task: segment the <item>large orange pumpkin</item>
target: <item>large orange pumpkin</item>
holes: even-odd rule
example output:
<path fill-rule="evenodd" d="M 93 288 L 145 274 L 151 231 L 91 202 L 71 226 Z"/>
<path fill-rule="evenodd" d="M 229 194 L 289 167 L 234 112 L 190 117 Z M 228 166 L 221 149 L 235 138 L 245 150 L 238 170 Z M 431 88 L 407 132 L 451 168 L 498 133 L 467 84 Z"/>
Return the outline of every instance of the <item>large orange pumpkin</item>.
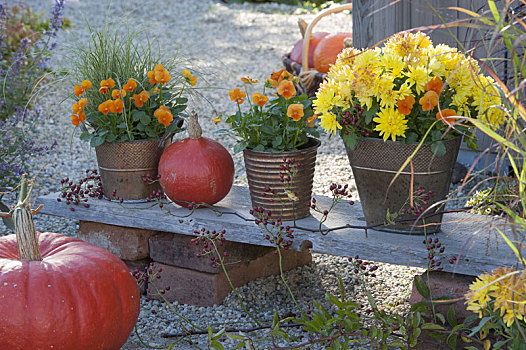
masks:
<path fill-rule="evenodd" d="M 315 48 L 316 48 L 320 40 L 330 34 L 326 32 L 316 32 L 312 34 L 309 43 L 308 66 L 312 68 L 314 65 L 313 57 Z M 290 59 L 297 63 L 302 64 L 303 39 L 299 39 L 294 46 L 290 54 Z"/>
<path fill-rule="evenodd" d="M 12 215 L 15 223 L 15 235 L 0 237 L 0 349 L 20 350 L 39 349 L 90 350 L 98 349 L 117 350 L 126 342 L 138 318 L 140 303 L 138 285 L 125 264 L 114 255 L 103 249 L 83 241 L 55 233 L 36 233 L 29 206 L 22 193 L 18 203 Z"/>
<path fill-rule="evenodd" d="M 192 202 L 199 203 L 215 204 L 226 196 L 232 187 L 235 172 L 233 160 L 228 151 L 218 142 L 201 136 L 202 132 L 197 119 L 197 115 L 193 114 L 190 118 L 188 125 L 189 138 L 178 141 L 172 144 L 165 149 L 160 159 L 158 171 L 161 186 L 168 197 L 177 204 L 185 206 Z"/>
<path fill-rule="evenodd" d="M 346 38 L 352 38 L 352 33 L 335 33 L 327 36 L 320 40 L 313 54 L 314 68 L 320 72 L 324 73 L 328 72 L 331 65 L 335 63 L 338 55 L 344 48 L 345 44 L 344 42 Z"/>

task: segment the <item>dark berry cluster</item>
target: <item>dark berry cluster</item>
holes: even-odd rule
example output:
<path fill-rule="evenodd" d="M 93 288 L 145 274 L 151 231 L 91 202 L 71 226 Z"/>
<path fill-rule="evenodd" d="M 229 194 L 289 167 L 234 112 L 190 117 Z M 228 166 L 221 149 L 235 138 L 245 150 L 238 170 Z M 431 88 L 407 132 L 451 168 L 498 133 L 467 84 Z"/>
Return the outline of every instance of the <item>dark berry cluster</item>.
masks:
<path fill-rule="evenodd" d="M 163 268 L 156 268 L 154 263 L 152 262 L 142 271 L 138 269 L 134 270 L 132 274 L 136 280 L 141 289 L 144 285 L 148 286 L 147 291 L 148 295 L 156 294 L 157 293 L 164 294 L 170 290 L 170 286 L 167 286 L 163 289 L 159 289 L 155 286 L 154 281 L 161 278 L 160 272 L 161 273 Z M 156 289 L 156 293 L 152 293 L 151 287 Z M 150 301 L 150 297 L 146 297 L 146 301 Z M 152 311 L 153 315 L 156 313 Z"/>
<path fill-rule="evenodd" d="M 353 268 L 353 272 L 356 274 L 363 274 L 363 276 L 368 277 L 376 277 L 375 271 L 378 270 L 378 266 L 370 263 L 366 261 L 361 260 L 357 254 L 354 259 L 351 257 L 348 258 L 349 262 L 352 264 Z"/>
<path fill-rule="evenodd" d="M 254 206 L 252 210 L 250 210 L 250 214 L 255 217 L 254 223 L 266 231 L 265 238 L 267 240 L 271 243 L 277 246 L 286 250 L 292 245 L 292 240 L 294 237 L 292 228 L 289 226 L 283 226 L 281 218 L 273 219 L 271 210 L 266 211 L 261 207 Z"/>
<path fill-rule="evenodd" d="M 417 216 L 421 215 L 425 210 L 429 202 L 430 197 L 433 195 L 433 191 L 426 191 L 423 187 L 418 187 L 413 196 L 413 205 L 411 206 L 409 202 L 399 211 L 403 214 L 409 214 Z"/>
<path fill-rule="evenodd" d="M 273 203 L 274 202 L 274 198 L 272 198 L 276 195 L 276 191 L 272 189 L 268 186 L 264 188 L 264 192 L 260 195 L 263 197 L 267 197 L 269 198 L 269 202 Z"/>
<path fill-rule="evenodd" d="M 167 199 L 167 196 L 160 190 L 154 191 L 156 190 L 154 190 L 151 195 L 146 198 L 146 201 L 149 202 L 153 202 L 158 201 L 159 203 L 159 207 L 162 208 L 163 206 L 163 202 L 161 201 Z"/>
<path fill-rule="evenodd" d="M 159 180 L 161 177 L 161 175 L 160 174 L 156 176 L 151 176 L 151 174 L 143 174 L 142 173 L 141 178 L 143 182 L 148 184 L 152 184 Z"/>
<path fill-rule="evenodd" d="M 88 200 L 90 198 L 103 199 L 103 191 L 101 178 L 96 169 L 90 170 L 89 168 L 86 172 L 86 176 L 75 183 L 68 178 L 64 178 L 60 182 L 62 186 L 60 190 L 61 193 L 57 199 L 58 203 L 64 201 L 68 205 L 82 205 L 87 208 L 89 207 Z M 71 206 L 70 210 L 74 212 L 75 208 Z"/>
<path fill-rule="evenodd" d="M 355 106 L 353 112 L 348 111 L 342 112 L 342 118 L 340 123 L 343 128 L 345 136 L 354 131 L 354 132 L 362 136 L 367 137 L 371 136 L 372 131 L 365 123 L 365 116 L 363 116 L 364 110 L 361 106 Z"/>
<path fill-rule="evenodd" d="M 428 253 L 427 259 L 428 257 L 429 270 L 441 271 L 443 268 L 441 267 L 442 263 L 440 260 L 444 258 L 448 260 L 450 264 L 454 264 L 457 259 L 455 256 L 449 258 L 444 254 L 445 248 L 441 243 L 437 237 L 434 238 L 430 237 L 423 241 L 426 246 Z"/>
<path fill-rule="evenodd" d="M 197 246 L 202 245 L 201 253 L 197 253 L 195 257 L 200 258 L 204 256 L 208 256 L 211 262 L 213 268 L 217 268 L 222 262 L 223 257 L 227 257 L 229 255 L 225 250 L 222 254 L 222 257 L 218 255 L 217 246 L 223 246 L 225 241 L 224 235 L 226 232 L 224 229 L 218 232 L 215 230 L 208 230 L 204 228 L 200 230 L 194 230 L 194 234 L 198 236 L 192 239 L 191 242 Z"/>
<path fill-rule="evenodd" d="M 322 220 L 325 221 L 325 220 L 332 209 L 345 198 L 351 198 L 352 196 L 348 189 L 348 185 L 346 183 L 344 186 L 335 184 L 331 184 L 329 189 L 332 193 L 332 203 L 329 209 L 320 209 L 317 205 L 316 198 L 313 197 L 307 205 L 312 209 L 322 214 L 323 216 Z M 349 205 L 354 205 L 354 201 L 349 200 Z"/>
<path fill-rule="evenodd" d="M 296 162 L 295 158 L 292 158 L 288 159 L 285 157 L 283 157 L 283 163 L 280 167 L 280 182 L 286 182 L 290 184 L 292 184 L 294 178 L 298 171 L 298 169 L 303 165 L 299 162 Z"/>

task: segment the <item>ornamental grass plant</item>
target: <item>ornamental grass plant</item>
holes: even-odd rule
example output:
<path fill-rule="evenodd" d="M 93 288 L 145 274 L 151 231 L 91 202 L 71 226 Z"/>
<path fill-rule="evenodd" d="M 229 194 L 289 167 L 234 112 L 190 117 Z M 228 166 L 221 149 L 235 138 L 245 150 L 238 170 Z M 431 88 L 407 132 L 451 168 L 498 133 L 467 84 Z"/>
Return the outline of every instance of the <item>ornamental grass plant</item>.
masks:
<path fill-rule="evenodd" d="M 244 89 L 235 88 L 229 91 L 230 99 L 237 104 L 237 112 L 233 115 L 227 116 L 225 122 L 230 125 L 230 130 L 224 129 L 220 130 L 227 133 L 237 140 L 234 149 L 235 153 L 248 149 L 256 151 L 281 152 L 298 150 L 307 144 L 310 136 L 319 138 L 319 132 L 315 126 L 311 100 L 304 94 L 298 96 L 294 83 L 298 79 L 283 69 L 273 72 L 265 82 L 262 93 L 253 91 L 251 98 L 247 98 L 253 85 L 259 82 L 246 76 L 240 79 L 244 84 Z M 241 106 L 246 100 L 249 108 L 247 112 L 242 111 Z M 218 117 L 213 120 L 217 125 L 222 119 Z M 269 100 L 269 88 L 274 98 Z"/>
<path fill-rule="evenodd" d="M 72 107 L 71 121 L 74 126 L 82 129 L 81 139 L 90 141 L 92 147 L 98 146 L 105 142 L 121 142 L 139 140 L 155 140 L 182 131 L 182 124 L 185 114 L 187 99 L 184 94 L 196 84 L 197 78 L 185 69 L 181 73 L 172 75 L 182 61 L 181 56 L 165 57 L 155 43 L 144 38 L 146 34 L 140 31 L 134 31 L 123 25 L 111 26 L 107 24 L 102 30 L 97 31 L 90 27 L 90 43 L 79 43 L 74 52 L 72 68 L 70 75 L 72 85 L 70 97 L 74 100 Z"/>
<path fill-rule="evenodd" d="M 464 134 L 468 146 L 473 149 L 477 148 L 472 124 L 466 123 L 466 118 L 479 118 L 492 128 L 498 128 L 504 121 L 504 114 L 501 108 L 501 94 L 494 79 L 482 73 L 477 61 L 456 49 L 443 44 L 433 45 L 429 37 L 423 33 L 402 32 L 391 36 L 381 48 L 370 48 L 362 50 L 347 48 L 339 55 L 336 64 L 331 67 L 327 79 L 320 87 L 314 101 L 314 109 L 323 128 L 328 132 L 334 134 L 338 133 L 349 148 L 354 149 L 358 137 L 372 137 L 412 144 L 417 143 L 431 144 L 433 152 L 440 157 L 447 151 L 442 141 Z"/>

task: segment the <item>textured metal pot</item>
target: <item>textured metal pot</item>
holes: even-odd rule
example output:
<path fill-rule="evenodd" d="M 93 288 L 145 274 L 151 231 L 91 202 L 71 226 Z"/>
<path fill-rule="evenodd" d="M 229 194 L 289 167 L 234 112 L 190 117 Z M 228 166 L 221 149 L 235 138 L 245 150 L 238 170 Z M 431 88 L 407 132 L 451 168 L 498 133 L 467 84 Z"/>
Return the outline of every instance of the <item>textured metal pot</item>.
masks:
<path fill-rule="evenodd" d="M 153 191 L 160 190 L 160 185 L 158 181 L 153 184 L 149 184 L 142 181 L 142 174 L 149 174 L 152 179 L 156 179 L 158 164 L 164 147 L 159 147 L 158 141 L 144 140 L 137 140 L 137 141 L 114 143 L 105 143 L 95 148 L 100 173 L 102 180 L 103 190 L 106 197 L 113 198 L 113 192 L 116 191 L 116 196 L 126 200 L 137 200 L 144 199 L 151 195 Z"/>
<path fill-rule="evenodd" d="M 311 199 L 313 180 L 317 151 L 321 141 L 315 139 L 311 139 L 305 148 L 297 151 L 274 153 L 249 150 L 244 150 L 244 159 L 252 204 L 254 206 L 262 207 L 266 210 L 270 210 L 273 214 L 273 217 L 279 217 L 283 220 L 301 219 L 310 215 L 310 209 L 308 205 Z M 285 191 L 288 189 L 288 183 L 280 181 L 280 173 L 284 172 L 279 167 L 284 164 L 283 158 L 290 159 L 294 158 L 296 163 L 301 164 L 291 186 L 291 191 L 295 193 L 298 199 L 292 202 Z M 271 196 L 264 193 L 267 186 L 276 193 Z"/>
<path fill-rule="evenodd" d="M 388 191 L 389 184 L 406 159 L 413 153 L 418 145 L 410 145 L 373 138 L 359 138 L 355 150 L 346 149 L 357 187 L 365 216 L 368 225 L 382 224 L 386 221 L 387 209 L 391 213 L 398 212 L 409 197 L 411 172 L 409 164 L 399 176 Z M 452 174 L 461 142 L 461 136 L 444 142 L 446 149 L 446 154 L 439 158 L 432 153 L 430 145 L 423 145 L 412 160 L 414 179 L 414 191 L 419 187 L 433 191 L 428 202 L 428 207 L 446 197 L 448 193 Z M 377 228 L 389 232 L 412 234 L 424 234 L 424 228 L 414 226 L 415 215 L 405 214 L 397 219 L 414 219 L 411 221 Z M 436 224 L 425 227 L 426 233 L 439 232 L 442 215 L 437 215 L 425 220 L 425 224 Z M 443 209 L 440 207 L 428 213 Z M 416 225 L 421 225 L 423 221 L 418 221 Z"/>

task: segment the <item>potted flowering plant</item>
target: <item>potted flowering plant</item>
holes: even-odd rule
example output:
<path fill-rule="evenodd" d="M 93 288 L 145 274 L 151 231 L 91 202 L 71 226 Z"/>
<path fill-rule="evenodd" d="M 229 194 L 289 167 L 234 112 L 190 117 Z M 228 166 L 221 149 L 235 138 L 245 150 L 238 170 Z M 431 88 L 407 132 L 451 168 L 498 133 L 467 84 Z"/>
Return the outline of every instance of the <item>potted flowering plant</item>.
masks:
<path fill-rule="evenodd" d="M 444 199 L 449 190 L 449 184 L 462 136 L 470 148 L 477 149 L 476 141 L 469 118 L 480 118 L 496 129 L 505 119 L 501 107 L 501 97 L 494 81 L 481 73 L 480 67 L 475 60 L 446 45 L 433 45 L 429 37 L 422 33 L 402 33 L 392 36 L 382 48 L 359 50 L 348 48 L 340 54 L 336 63 L 329 71 L 328 78 L 321 86 L 314 101 L 315 110 L 321 126 L 327 131 L 333 134 L 339 133 L 345 144 L 353 171 L 368 224 L 384 223 L 388 214 L 392 217 L 419 215 L 432 205 Z M 431 192 L 421 205 L 415 206 L 412 200 L 410 208 L 403 208 L 406 198 L 413 195 L 413 188 L 422 187 Z M 385 230 L 420 232 L 424 229 L 416 229 L 410 223 L 386 227 Z M 441 221 L 438 215 L 426 221 L 436 223 Z"/>
<path fill-rule="evenodd" d="M 263 92 L 254 92 L 248 102 L 248 110 L 243 113 L 241 106 L 249 94 L 249 89 L 259 81 L 243 77 L 244 91 L 238 88 L 230 90 L 229 95 L 231 100 L 237 104 L 237 112 L 227 117 L 225 122 L 232 127 L 227 132 L 236 139 L 235 152 L 243 151 L 249 186 L 253 205 L 272 211 L 284 220 L 296 219 L 310 215 L 307 204 L 310 200 L 316 155 L 320 142 L 315 137 L 320 136 L 314 122 L 311 100 L 304 94 L 298 96 L 294 84 L 296 78 L 283 69 L 274 73 L 264 82 Z M 273 100 L 268 98 L 267 89 L 275 91 Z M 219 122 L 219 118 L 214 121 Z"/>
<path fill-rule="evenodd" d="M 134 41 L 135 34 L 123 34 L 116 32 L 113 36 L 106 32 L 92 33 L 92 42 L 87 48 L 82 46 L 77 50 L 73 64 L 73 100 L 71 121 L 74 126 L 82 130 L 80 139 L 89 141 L 91 146 L 95 148 L 105 196 L 131 200 L 143 199 L 160 189 L 158 183 L 154 181 L 157 177 L 157 166 L 166 142 L 176 133 L 181 131 L 186 108 L 187 98 L 183 95 L 185 88 L 196 85 L 196 78 L 186 69 L 179 75 L 172 77 L 171 72 L 175 66 L 175 61 L 168 59 L 162 60 L 153 50 L 151 45 L 145 46 Z"/>

